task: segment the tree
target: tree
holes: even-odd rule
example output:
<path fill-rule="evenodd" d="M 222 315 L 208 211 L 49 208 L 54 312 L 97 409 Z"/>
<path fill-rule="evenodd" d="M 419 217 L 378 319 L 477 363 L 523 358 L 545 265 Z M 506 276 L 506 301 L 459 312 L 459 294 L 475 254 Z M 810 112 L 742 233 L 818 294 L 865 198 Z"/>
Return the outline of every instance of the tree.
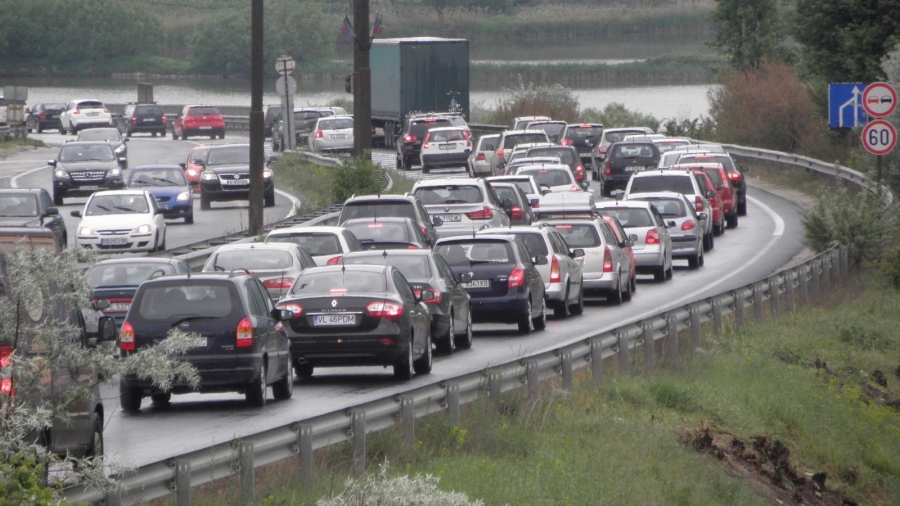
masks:
<path fill-rule="evenodd" d="M 800 44 L 803 63 L 811 73 L 827 82 L 873 82 L 884 78 L 885 72 L 881 65 L 882 59 L 900 39 L 900 0 L 843 0 L 839 1 L 797 0 L 795 20 L 795 38 Z"/>
<path fill-rule="evenodd" d="M 724 55 L 728 60 L 732 68 L 739 71 L 759 67 L 762 62 L 767 59 L 771 60 L 780 58 L 783 54 L 780 44 L 781 40 L 781 21 L 775 0 L 716 0 L 717 6 L 711 17 L 715 26 L 712 39 L 708 44 Z"/>

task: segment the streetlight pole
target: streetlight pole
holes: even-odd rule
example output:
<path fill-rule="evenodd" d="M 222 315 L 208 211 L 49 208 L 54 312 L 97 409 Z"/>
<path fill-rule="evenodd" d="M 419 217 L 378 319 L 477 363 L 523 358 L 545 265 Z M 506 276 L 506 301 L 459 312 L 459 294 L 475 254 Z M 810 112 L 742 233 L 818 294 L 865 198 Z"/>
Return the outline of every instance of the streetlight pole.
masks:
<path fill-rule="evenodd" d="M 263 0 L 252 0 L 251 11 L 251 105 L 249 118 L 250 122 L 250 180 L 248 222 L 250 235 L 258 235 L 262 230 L 264 219 L 263 209 L 264 199 L 263 179 L 264 159 L 264 118 L 262 110 L 263 84 L 263 65 L 264 61 L 263 42 Z"/>

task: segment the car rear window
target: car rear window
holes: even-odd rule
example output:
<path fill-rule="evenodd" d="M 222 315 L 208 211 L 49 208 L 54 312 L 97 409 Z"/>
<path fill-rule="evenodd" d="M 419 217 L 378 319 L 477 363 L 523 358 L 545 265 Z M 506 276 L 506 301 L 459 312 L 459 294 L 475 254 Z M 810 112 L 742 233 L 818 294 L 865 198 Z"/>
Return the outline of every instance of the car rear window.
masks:
<path fill-rule="evenodd" d="M 566 242 L 566 244 L 572 248 L 584 248 L 597 247 L 602 244 L 601 239 L 597 230 L 594 226 L 587 224 L 553 224 L 554 228 L 562 235 Z"/>
<path fill-rule="evenodd" d="M 56 110 L 60 111 L 65 109 L 67 104 L 63 103 L 47 103 L 49 104 L 44 104 L 44 110 L 50 111 L 51 110 Z"/>
<path fill-rule="evenodd" d="M 432 119 L 422 120 L 413 120 L 410 125 L 410 134 L 414 135 L 421 139 L 423 139 L 426 133 L 433 128 L 454 126 L 449 119 L 437 118 Z"/>
<path fill-rule="evenodd" d="M 547 142 L 547 134 L 543 133 L 536 133 L 532 134 L 528 133 L 524 133 L 505 137 L 503 147 L 506 150 L 514 147 L 520 144 L 529 143 Z"/>
<path fill-rule="evenodd" d="M 632 177 L 629 189 L 629 194 L 638 193 L 646 193 L 666 191 L 672 191 L 684 194 L 694 194 L 694 188 L 691 182 L 690 173 L 683 176 L 655 175 L 652 177 Z"/>
<path fill-rule="evenodd" d="M 298 244 L 309 252 L 312 256 L 338 254 L 342 252 L 339 240 L 335 234 L 331 233 L 286 233 L 269 235 L 264 242 L 269 243 L 291 243 Z"/>
<path fill-rule="evenodd" d="M 679 199 L 669 199 L 655 198 L 645 200 L 651 202 L 663 218 L 676 218 L 685 217 L 687 214 L 686 207 L 684 201 Z M 638 199 L 642 201 L 646 199 Z"/>
<path fill-rule="evenodd" d="M 118 264 L 96 265 L 89 268 L 85 274 L 85 279 L 91 287 L 110 286 L 137 286 L 154 274 L 161 275 L 174 274 L 176 271 L 174 266 L 166 264 L 116 263 Z"/>
<path fill-rule="evenodd" d="M 572 149 L 567 148 L 546 147 L 542 148 L 532 148 L 528 150 L 526 156 L 530 157 L 537 156 L 556 156 L 564 163 L 571 166 L 581 159 L 576 156 L 576 152 Z"/>
<path fill-rule="evenodd" d="M 537 124 L 534 124 L 527 127 L 528 130 L 541 130 L 545 132 L 551 140 L 558 139 L 567 125 L 564 123 L 541 123 Z"/>
<path fill-rule="evenodd" d="M 422 255 L 384 255 L 380 252 L 377 254 L 362 256 L 345 257 L 343 261 L 346 264 L 364 264 L 389 265 L 398 269 L 409 280 L 415 279 L 428 278 L 432 277 L 429 257 Z"/>
<path fill-rule="evenodd" d="M 736 172 L 737 170 L 733 161 L 727 154 L 708 154 L 690 154 L 682 155 L 678 160 L 677 164 L 692 163 L 720 163 L 730 172 Z"/>
<path fill-rule="evenodd" d="M 515 235 L 522 239 L 532 257 L 543 255 L 544 256 L 548 255 L 549 251 L 546 245 L 546 242 L 544 238 L 540 233 L 522 232 L 516 232 Z"/>
<path fill-rule="evenodd" d="M 217 252 L 213 254 L 211 265 L 214 269 L 219 271 L 246 270 L 252 271 L 261 270 L 286 269 L 293 266 L 293 260 L 290 252 L 279 250 L 270 250 L 256 248 L 252 249 L 233 250 Z"/>
<path fill-rule="evenodd" d="M 413 203 L 404 201 L 358 201 L 356 202 L 348 203 L 343 206 L 340 218 L 341 223 L 351 219 L 362 218 L 385 217 L 406 217 L 415 220 L 417 219 Z"/>
<path fill-rule="evenodd" d="M 139 301 L 136 305 L 138 318 L 145 321 L 179 320 L 190 317 L 224 318 L 232 314 L 238 307 L 236 289 L 232 283 L 205 283 L 192 280 L 188 282 L 180 281 L 180 285 L 164 284 L 154 284 L 150 286 L 145 285 L 138 295 Z"/>
<path fill-rule="evenodd" d="M 650 144 L 635 144 L 629 143 L 627 144 L 620 144 L 614 145 L 611 156 L 615 159 L 620 158 L 652 158 L 654 155 L 654 151 Z"/>
<path fill-rule="evenodd" d="M 569 125 L 568 129 L 567 129 L 565 138 L 580 141 L 588 140 L 595 144 L 598 142 L 603 131 L 603 127 L 583 125 Z"/>
<path fill-rule="evenodd" d="M 206 159 L 207 166 L 230 164 L 245 164 L 249 165 L 250 161 L 250 151 L 249 146 L 245 145 L 239 146 L 219 147 L 209 149 Z"/>
<path fill-rule="evenodd" d="M 460 204 L 481 203 L 485 200 L 480 187 L 473 185 L 446 185 L 442 186 L 432 186 L 422 187 L 415 190 L 414 195 L 425 205 L 448 204 Z"/>
<path fill-rule="evenodd" d="M 349 118 L 330 118 L 328 119 L 323 119 L 318 122 L 319 129 L 324 130 L 349 129 L 353 129 L 353 119 Z"/>
<path fill-rule="evenodd" d="M 574 183 L 571 172 L 567 169 L 545 169 L 523 168 L 518 171 L 517 174 L 524 175 L 528 175 L 532 176 L 538 185 L 559 186 Z"/>
<path fill-rule="evenodd" d="M 610 215 L 615 217 L 619 220 L 621 225 L 626 228 L 641 227 L 649 227 L 654 225 L 650 212 L 646 209 L 640 208 L 604 208 L 604 212 L 606 212 Z"/>
<path fill-rule="evenodd" d="M 156 106 L 137 106 L 135 109 L 135 114 L 140 114 L 151 115 L 149 114 L 157 115 L 161 115 L 162 111 L 160 107 Z"/>
<path fill-rule="evenodd" d="M 220 114 L 218 110 L 215 106 L 203 106 L 199 107 L 192 107 L 188 109 L 188 115 L 196 116 L 197 115 L 218 115 Z"/>
<path fill-rule="evenodd" d="M 409 229 L 405 223 L 377 221 L 362 223 L 347 223 L 343 226 L 352 232 L 363 246 L 367 243 L 408 243 L 413 242 Z"/>
<path fill-rule="evenodd" d="M 439 254 L 452 266 L 469 266 L 473 263 L 513 263 L 515 259 L 510 243 L 503 241 L 482 240 L 467 242 L 457 242 L 438 245 L 434 251 Z"/>
<path fill-rule="evenodd" d="M 704 168 L 703 171 L 712 182 L 717 185 L 724 183 L 721 172 L 718 168 Z"/>
<path fill-rule="evenodd" d="M 495 192 L 499 199 L 503 199 L 507 198 L 515 204 L 518 200 L 517 195 L 513 187 L 505 186 L 492 186 Z"/>
<path fill-rule="evenodd" d="M 369 272 L 354 270 L 344 272 L 330 270 L 326 272 L 303 273 L 296 279 L 289 293 L 296 296 L 315 295 L 344 295 L 350 293 L 382 293 L 386 291 L 385 274 L 378 272 Z"/>
<path fill-rule="evenodd" d="M 105 107 L 102 102 L 96 101 L 85 101 L 79 103 L 75 109 L 81 110 L 86 109 L 104 109 Z"/>

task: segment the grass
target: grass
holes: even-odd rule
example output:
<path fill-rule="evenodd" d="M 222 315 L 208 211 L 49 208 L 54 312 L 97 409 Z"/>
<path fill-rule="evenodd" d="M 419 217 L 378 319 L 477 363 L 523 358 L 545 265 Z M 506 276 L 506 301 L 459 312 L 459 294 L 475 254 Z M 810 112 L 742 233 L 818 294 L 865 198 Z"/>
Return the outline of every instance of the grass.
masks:
<path fill-rule="evenodd" d="M 5 140 L 0 137 L 0 151 L 7 151 L 24 147 L 46 147 L 43 142 L 28 138 L 24 139 L 15 139 Z"/>

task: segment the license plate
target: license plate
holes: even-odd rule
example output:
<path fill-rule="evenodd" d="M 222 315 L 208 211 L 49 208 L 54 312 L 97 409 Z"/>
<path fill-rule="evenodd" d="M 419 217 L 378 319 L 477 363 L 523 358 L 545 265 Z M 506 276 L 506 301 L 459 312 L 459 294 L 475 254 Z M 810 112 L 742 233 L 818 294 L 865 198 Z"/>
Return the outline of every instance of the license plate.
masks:
<path fill-rule="evenodd" d="M 116 237 L 112 238 L 101 238 L 101 245 L 120 245 L 127 244 L 128 239 L 124 237 Z"/>
<path fill-rule="evenodd" d="M 356 324 L 356 315 L 350 314 L 332 314 L 327 315 L 313 315 L 313 326 L 347 326 Z"/>
<path fill-rule="evenodd" d="M 332 139 L 344 139 L 348 136 L 345 134 L 334 134 L 329 136 Z"/>
<path fill-rule="evenodd" d="M 97 112 L 89 112 L 88 111 L 87 116 L 97 116 L 100 114 Z"/>
<path fill-rule="evenodd" d="M 461 222 L 461 215 L 459 214 L 449 214 L 447 215 L 442 215 L 441 218 L 443 222 Z"/>
<path fill-rule="evenodd" d="M 630 167 L 625 167 L 624 171 L 627 172 L 639 172 L 644 170 L 644 166 L 628 166 Z"/>
<path fill-rule="evenodd" d="M 205 130 L 212 129 L 212 127 L 210 126 L 200 126 L 199 129 L 201 130 Z"/>
<path fill-rule="evenodd" d="M 145 118 L 141 121 L 146 122 L 152 122 L 157 121 L 153 118 Z"/>
<path fill-rule="evenodd" d="M 205 348 L 207 345 L 207 337 L 191 337 L 187 338 L 190 346 L 196 348 Z"/>
<path fill-rule="evenodd" d="M 127 312 L 130 308 L 131 303 L 110 303 L 108 310 L 111 311 Z"/>
<path fill-rule="evenodd" d="M 249 185 L 249 179 L 239 179 L 237 180 L 221 180 L 222 185 L 227 186 L 236 186 Z"/>
<path fill-rule="evenodd" d="M 448 144 L 440 144 L 439 146 L 439 150 L 451 150 L 456 148 L 456 144 L 455 143 L 452 143 Z"/>
<path fill-rule="evenodd" d="M 97 185 L 87 185 L 85 186 L 81 186 L 77 188 L 80 190 L 89 190 L 94 191 L 99 190 L 100 187 Z"/>
<path fill-rule="evenodd" d="M 467 289 L 472 288 L 490 288 L 490 280 L 474 280 L 464 283 L 460 283 L 460 286 Z"/>

